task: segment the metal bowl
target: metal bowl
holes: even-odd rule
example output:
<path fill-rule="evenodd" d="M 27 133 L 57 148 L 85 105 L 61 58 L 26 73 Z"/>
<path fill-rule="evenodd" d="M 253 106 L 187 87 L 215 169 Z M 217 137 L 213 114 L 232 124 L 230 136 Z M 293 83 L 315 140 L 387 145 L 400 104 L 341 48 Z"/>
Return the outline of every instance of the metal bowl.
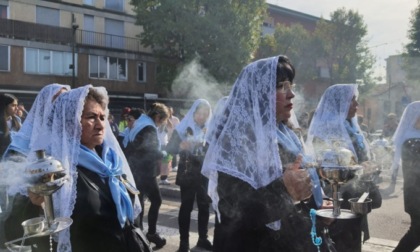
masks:
<path fill-rule="evenodd" d="M 352 198 L 348 200 L 350 204 L 351 208 L 351 212 L 358 214 L 365 215 L 371 212 L 372 208 L 372 199 L 368 198 L 363 202 L 359 203 L 360 202 L 357 202 L 359 198 Z"/>
<path fill-rule="evenodd" d="M 44 218 L 42 217 L 38 217 L 30 219 L 29 219 L 21 223 L 23 224 L 21 224 L 23 227 L 25 236 L 26 235 L 31 235 L 40 233 L 44 230 L 45 226 Z"/>

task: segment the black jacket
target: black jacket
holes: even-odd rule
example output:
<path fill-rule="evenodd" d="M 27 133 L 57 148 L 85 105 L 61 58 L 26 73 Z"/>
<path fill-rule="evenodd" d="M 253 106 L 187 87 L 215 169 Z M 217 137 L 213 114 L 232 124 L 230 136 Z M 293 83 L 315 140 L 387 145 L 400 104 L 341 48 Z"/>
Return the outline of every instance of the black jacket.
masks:
<path fill-rule="evenodd" d="M 160 174 L 159 165 L 159 161 L 163 158 L 163 154 L 160 150 L 160 145 L 158 137 L 156 128 L 152 126 L 147 126 L 138 133 L 133 141 L 128 143 L 127 147 L 124 151 L 131 169 L 136 180 L 136 183 L 138 183 L 138 179 L 148 178 L 154 178 Z"/>
<path fill-rule="evenodd" d="M 166 147 L 166 149 L 170 154 L 174 155 L 179 154 L 180 158 L 179 161 L 177 174 L 176 179 L 176 184 L 181 186 L 186 185 L 191 186 L 203 184 L 208 184 L 208 179 L 201 174 L 202 165 L 204 159 L 207 146 L 203 146 L 198 153 L 194 153 L 190 151 L 186 150 L 180 150 L 179 146 L 182 141 L 179 133 L 175 130 L 172 135 Z"/>
<path fill-rule="evenodd" d="M 408 214 L 420 216 L 420 184 L 420 139 L 412 139 L 414 138 L 404 141 L 401 152 L 402 167 L 404 182 L 403 190 L 404 194 L 404 204 L 405 210 Z"/>
<path fill-rule="evenodd" d="M 84 252 L 97 251 L 107 251 L 112 252 L 116 251 L 135 252 L 140 252 L 144 251 L 144 244 L 140 241 L 138 236 L 133 231 L 133 227 L 128 221 L 123 229 L 118 219 L 116 207 L 112 197 L 111 192 L 106 180 L 104 180 L 97 174 L 82 167 L 78 166 L 77 193 L 76 203 L 72 215 L 73 223 L 70 227 L 72 251 Z"/>

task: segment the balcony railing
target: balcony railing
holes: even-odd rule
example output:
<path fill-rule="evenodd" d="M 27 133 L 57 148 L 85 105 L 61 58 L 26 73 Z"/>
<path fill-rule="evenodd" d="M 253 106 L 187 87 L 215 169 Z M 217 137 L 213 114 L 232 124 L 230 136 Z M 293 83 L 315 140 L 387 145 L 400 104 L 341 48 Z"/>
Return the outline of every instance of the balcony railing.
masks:
<path fill-rule="evenodd" d="M 78 45 L 93 46 L 93 47 L 108 48 L 118 49 L 128 51 L 140 52 L 143 48 L 141 44 L 139 39 L 133 38 L 114 35 L 103 33 L 94 32 L 83 30 L 76 30 L 76 41 Z"/>
<path fill-rule="evenodd" d="M 58 44 L 66 44 L 71 45 L 73 38 L 73 29 L 61 27 L 38 24 L 33 23 L 7 19 L 0 19 L 0 36 L 18 39 L 35 41 Z M 75 34 L 76 36 L 76 44 L 79 46 L 84 46 L 97 48 L 110 49 L 138 52 L 144 50 L 139 39 L 108 34 L 88 31 L 78 29 Z"/>
<path fill-rule="evenodd" d="M 65 28 L 54 26 L 44 25 L 26 22 L 14 20 L 6 19 L 0 19 L 0 36 L 12 38 L 17 39 L 38 41 L 42 42 L 53 43 L 68 44 L 72 42 L 72 28 Z"/>

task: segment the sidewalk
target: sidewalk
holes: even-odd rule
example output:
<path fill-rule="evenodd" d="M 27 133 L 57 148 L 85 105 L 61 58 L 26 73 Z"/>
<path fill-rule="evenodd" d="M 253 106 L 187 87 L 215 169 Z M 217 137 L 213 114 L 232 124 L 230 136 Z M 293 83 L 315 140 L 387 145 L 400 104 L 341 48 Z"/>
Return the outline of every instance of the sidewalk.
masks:
<path fill-rule="evenodd" d="M 370 239 L 363 244 L 362 249 L 363 252 L 391 252 L 398 245 L 398 241 L 382 239 L 378 238 L 371 237 Z M 180 199 L 180 191 L 179 186 L 175 185 L 176 172 L 171 171 L 167 179 L 171 182 L 171 185 L 160 185 L 161 192 L 163 197 L 174 199 Z M 416 248 L 415 252 L 420 252 L 420 248 Z"/>

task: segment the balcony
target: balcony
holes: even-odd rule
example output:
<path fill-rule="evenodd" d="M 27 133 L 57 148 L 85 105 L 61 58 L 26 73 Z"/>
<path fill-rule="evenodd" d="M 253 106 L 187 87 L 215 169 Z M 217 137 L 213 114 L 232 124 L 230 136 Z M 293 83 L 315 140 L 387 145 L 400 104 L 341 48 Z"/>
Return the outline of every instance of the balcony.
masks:
<path fill-rule="evenodd" d="M 72 28 L 68 28 L 53 26 L 39 24 L 14 20 L 0 18 L 0 37 L 4 37 L 16 39 L 36 41 L 47 43 L 60 44 L 66 44 L 71 45 L 73 38 L 73 32 Z M 75 34 L 76 36 L 76 43 L 78 47 L 87 47 L 105 49 L 109 50 L 110 49 L 121 51 L 139 52 L 144 51 L 139 39 L 119 36 L 82 30 L 77 29 Z"/>
<path fill-rule="evenodd" d="M 70 44 L 72 40 L 72 28 L 63 28 L 55 26 L 51 26 L 38 24 L 20 21 L 7 19 L 0 19 L 0 36 L 9 38 L 27 40 L 44 42 L 49 43 L 66 44 Z"/>
<path fill-rule="evenodd" d="M 109 34 L 94 32 L 83 30 L 76 30 L 76 42 L 79 47 L 79 45 L 83 46 L 107 49 L 111 49 L 110 48 L 119 50 L 135 52 L 140 52 L 144 50 L 141 44 L 139 39 L 127 37 L 113 35 Z"/>

